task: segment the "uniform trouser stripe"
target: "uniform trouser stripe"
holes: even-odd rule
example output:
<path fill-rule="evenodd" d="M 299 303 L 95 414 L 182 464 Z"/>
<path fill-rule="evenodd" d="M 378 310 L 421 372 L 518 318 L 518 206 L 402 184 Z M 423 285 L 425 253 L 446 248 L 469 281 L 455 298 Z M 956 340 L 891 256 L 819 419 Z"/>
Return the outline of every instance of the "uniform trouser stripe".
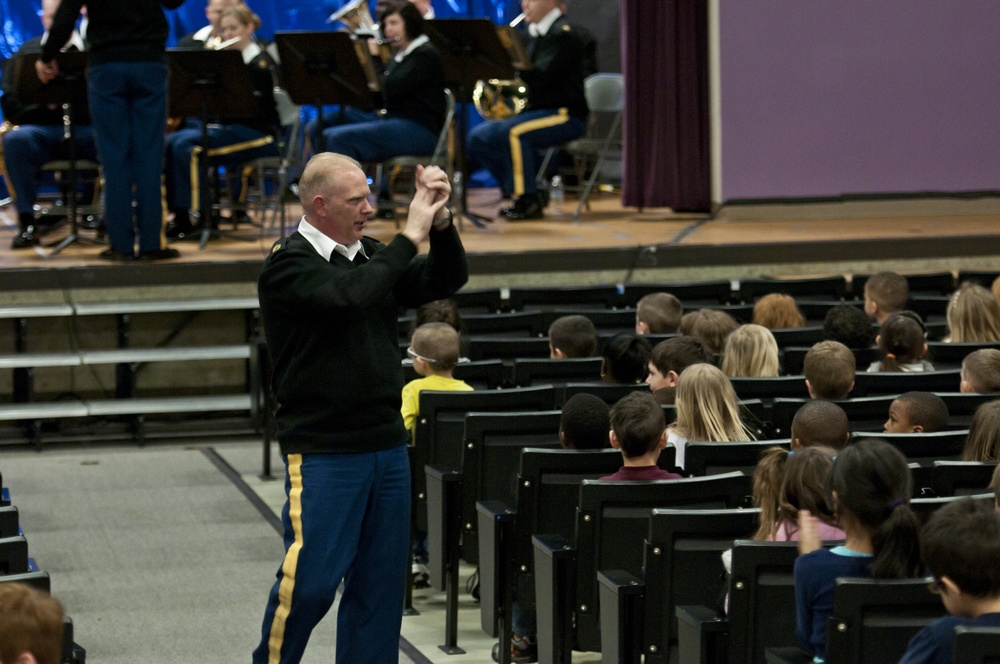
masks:
<path fill-rule="evenodd" d="M 242 151 L 261 147 L 273 143 L 273 136 L 264 136 L 260 138 L 224 146 L 209 149 L 207 153 L 208 157 L 227 156 Z M 191 210 L 200 210 L 200 197 L 201 191 L 200 182 L 201 170 L 198 159 L 202 151 L 201 145 L 194 147 L 191 154 L 190 165 L 191 197 Z"/>
<path fill-rule="evenodd" d="M 302 454 L 291 454 L 287 456 L 290 487 L 288 498 L 289 502 L 289 517 L 294 534 L 294 542 L 288 547 L 282 566 L 282 579 L 280 583 L 278 595 L 279 603 L 275 611 L 271 627 L 269 641 L 269 664 L 281 664 L 281 649 L 283 644 L 286 619 L 290 613 L 295 582 L 297 563 L 303 540 L 302 531 L 302 505 L 301 498 L 303 487 L 301 468 Z"/>
<path fill-rule="evenodd" d="M 543 117 L 518 124 L 511 128 L 509 136 L 514 188 L 513 195 L 518 196 L 523 195 L 525 190 L 525 178 L 522 148 L 520 139 L 522 135 L 531 131 L 553 127 L 565 123 L 570 119 L 566 108 L 560 108 L 557 114 Z M 529 176 L 534 177 L 534 172 Z"/>

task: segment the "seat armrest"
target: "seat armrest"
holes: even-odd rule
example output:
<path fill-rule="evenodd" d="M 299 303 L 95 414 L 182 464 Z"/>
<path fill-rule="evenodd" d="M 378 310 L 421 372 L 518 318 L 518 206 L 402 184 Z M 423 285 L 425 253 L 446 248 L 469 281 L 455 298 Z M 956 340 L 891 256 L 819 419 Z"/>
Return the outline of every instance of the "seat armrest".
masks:
<path fill-rule="evenodd" d="M 599 586 L 602 663 L 640 664 L 643 650 L 643 631 L 644 621 L 643 604 L 645 596 L 644 582 L 631 574 L 621 570 L 607 570 L 596 573 Z"/>
<path fill-rule="evenodd" d="M 683 664 L 709 664 L 728 661 L 728 636 L 729 622 L 727 618 L 702 605 L 683 605 L 675 607 L 675 613 L 678 620 L 678 641 L 679 661 Z"/>
<path fill-rule="evenodd" d="M 451 469 L 426 465 L 425 470 L 427 489 L 428 569 L 431 586 L 440 591 L 445 590 L 445 579 L 451 565 L 458 565 L 458 552 L 461 529 L 461 496 L 462 474 Z"/>
<path fill-rule="evenodd" d="M 497 619 L 502 618 L 509 624 L 510 618 L 510 603 L 504 599 L 512 596 L 513 589 L 512 550 L 511 539 L 516 512 L 501 500 L 477 501 L 478 534 L 480 571 L 480 600 L 481 626 L 484 632 L 492 637 L 497 636 Z"/>
<path fill-rule="evenodd" d="M 572 622 L 575 599 L 576 547 L 559 534 L 541 534 L 532 537 L 539 662 L 558 664 L 568 664 L 571 660 L 573 636 Z"/>

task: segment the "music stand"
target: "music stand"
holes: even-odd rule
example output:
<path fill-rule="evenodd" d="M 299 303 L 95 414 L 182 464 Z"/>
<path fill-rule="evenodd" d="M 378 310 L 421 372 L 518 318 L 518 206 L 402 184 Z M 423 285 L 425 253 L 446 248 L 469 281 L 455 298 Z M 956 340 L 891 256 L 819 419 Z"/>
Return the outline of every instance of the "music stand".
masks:
<path fill-rule="evenodd" d="M 293 102 L 301 106 L 315 105 L 317 109 L 317 125 L 319 140 L 318 151 L 323 151 L 323 130 L 322 105 L 340 104 L 365 109 L 373 108 L 372 93 L 380 89 L 379 81 L 372 66 L 364 67 L 358 47 L 366 48 L 365 43 L 353 40 L 350 34 L 343 32 L 322 32 L 290 31 L 274 33 L 282 66 L 284 86 Z M 368 52 L 364 49 L 363 57 L 368 58 Z"/>
<path fill-rule="evenodd" d="M 68 141 L 68 158 L 70 177 L 69 207 L 70 233 L 47 250 L 36 244 L 36 252 L 43 257 L 50 259 L 71 244 L 85 241 L 78 235 L 77 177 L 73 106 L 75 101 L 87 98 L 85 72 L 88 60 L 87 52 L 60 52 L 58 56 L 59 75 L 47 84 L 43 84 L 38 77 L 35 64 L 41 54 L 27 54 L 17 57 L 13 62 L 14 89 L 18 98 L 27 103 L 60 105 L 64 112 L 64 141 Z"/>
<path fill-rule="evenodd" d="M 170 74 L 169 103 L 169 115 L 173 117 L 198 117 L 201 123 L 201 148 L 199 169 L 206 183 L 211 181 L 211 165 L 208 156 L 208 119 L 220 122 L 255 118 L 259 113 L 252 79 L 240 53 L 232 50 L 213 51 L 205 50 L 167 50 Z M 194 211 L 203 223 L 199 249 L 203 249 L 211 237 L 222 237 L 222 233 L 211 219 L 208 196 L 201 196 L 199 191 L 199 209 Z"/>
<path fill-rule="evenodd" d="M 442 56 L 446 81 L 455 92 L 457 98 L 463 105 L 472 101 L 472 91 L 479 79 L 511 79 L 516 75 L 510 48 L 514 49 L 513 43 L 506 48 L 498 34 L 498 27 L 486 19 L 444 19 L 428 21 L 426 33 Z M 465 182 L 461 194 L 461 214 L 466 217 L 478 228 L 483 228 L 491 221 L 467 211 L 467 178 L 462 178 Z M 459 170 L 464 174 L 466 166 L 464 151 L 467 131 L 465 108 L 459 116 L 458 131 L 462 147 L 459 153 Z"/>

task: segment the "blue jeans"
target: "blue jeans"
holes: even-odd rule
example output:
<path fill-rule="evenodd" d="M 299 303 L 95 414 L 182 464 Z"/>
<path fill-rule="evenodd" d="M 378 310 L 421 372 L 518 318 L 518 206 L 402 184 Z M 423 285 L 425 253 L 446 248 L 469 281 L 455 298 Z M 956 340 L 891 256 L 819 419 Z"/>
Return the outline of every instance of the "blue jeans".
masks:
<path fill-rule="evenodd" d="M 491 173 L 505 195 L 533 194 L 538 190 L 535 181 L 539 165 L 536 153 L 542 149 L 563 144 L 582 136 L 587 128 L 584 120 L 569 116 L 564 109 L 544 109 L 523 112 L 505 120 L 483 122 L 470 131 L 467 140 L 467 153 Z"/>
<path fill-rule="evenodd" d="M 367 663 L 380 664 L 398 662 L 399 640 L 408 558 L 410 506 L 410 477 L 407 447 L 399 446 L 385 451 L 357 454 L 315 454 L 286 456 L 286 502 L 282 514 L 286 555 L 268 599 L 262 630 L 262 641 L 253 654 L 253 664 L 266 664 L 273 655 L 282 663 L 299 662 L 313 628 L 330 609 L 341 580 L 346 581 L 338 614 L 336 663 L 341 664 Z"/>
<path fill-rule="evenodd" d="M 159 61 L 111 62 L 92 65 L 88 68 L 88 97 L 93 128 L 105 180 L 105 212 L 108 236 L 112 248 L 121 253 L 132 255 L 137 235 L 140 254 L 157 251 L 166 247 L 161 187 L 166 116 L 167 80 L 167 64 Z M 133 186 L 135 190 L 135 219 L 133 219 Z"/>
<path fill-rule="evenodd" d="M 21 214 L 33 212 L 33 207 L 36 200 L 36 177 L 43 164 L 51 160 L 68 158 L 69 150 L 63 139 L 63 127 L 56 125 L 29 125 L 22 125 L 6 134 L 3 139 L 5 167 L 9 176 L 9 184 L 16 199 L 16 210 Z M 91 160 L 97 158 L 91 125 L 78 125 L 73 128 L 75 158 L 79 160 Z"/>

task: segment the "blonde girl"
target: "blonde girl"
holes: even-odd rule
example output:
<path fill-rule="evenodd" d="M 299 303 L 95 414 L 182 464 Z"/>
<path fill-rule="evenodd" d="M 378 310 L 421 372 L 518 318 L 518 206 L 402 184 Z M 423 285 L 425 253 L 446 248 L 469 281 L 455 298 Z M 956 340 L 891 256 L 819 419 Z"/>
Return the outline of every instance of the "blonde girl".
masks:
<path fill-rule="evenodd" d="M 778 346 L 774 337 L 769 329 L 760 325 L 748 324 L 742 326 L 729 335 L 725 343 L 721 368 L 726 375 L 732 377 L 777 377 L 779 372 Z"/>
<path fill-rule="evenodd" d="M 677 419 L 668 430 L 668 443 L 673 444 L 676 450 L 676 462 L 679 467 L 684 468 L 684 448 L 688 441 L 705 441 L 716 442 L 753 440 L 753 436 L 741 420 L 738 398 L 727 376 L 718 368 L 712 365 L 701 363 L 692 365 L 682 371 L 678 380 L 675 400 Z"/>

